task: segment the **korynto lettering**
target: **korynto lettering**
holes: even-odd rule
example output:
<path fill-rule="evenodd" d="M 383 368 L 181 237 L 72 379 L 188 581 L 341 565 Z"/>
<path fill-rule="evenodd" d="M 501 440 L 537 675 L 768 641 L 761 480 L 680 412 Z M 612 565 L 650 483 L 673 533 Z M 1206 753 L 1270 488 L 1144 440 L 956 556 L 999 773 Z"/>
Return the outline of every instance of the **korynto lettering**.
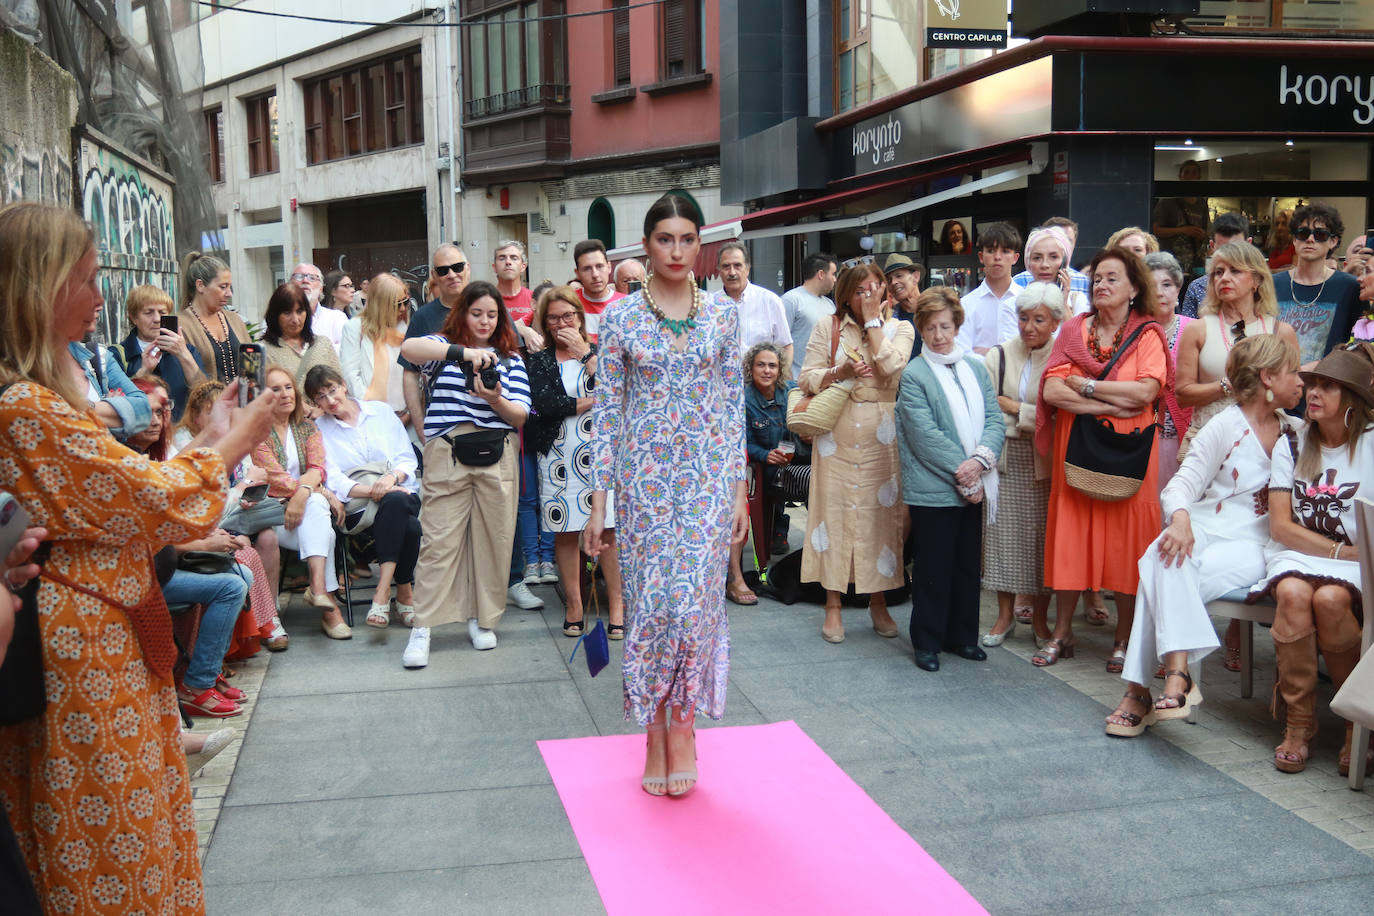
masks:
<path fill-rule="evenodd" d="M 1309 75 L 1295 73 L 1290 77 L 1288 65 L 1283 64 L 1279 74 L 1279 105 L 1328 105 L 1333 106 L 1353 102 L 1350 114 L 1357 125 L 1367 126 L 1374 122 L 1374 75 L 1353 75 L 1341 74 L 1329 77 L 1322 74 Z"/>
<path fill-rule="evenodd" d="M 891 158 L 887 154 L 900 143 L 902 130 L 901 122 L 890 116 L 884 124 L 863 128 L 855 127 L 852 136 L 853 155 L 856 157 L 871 152 L 873 164 L 877 165 L 886 158 Z"/>

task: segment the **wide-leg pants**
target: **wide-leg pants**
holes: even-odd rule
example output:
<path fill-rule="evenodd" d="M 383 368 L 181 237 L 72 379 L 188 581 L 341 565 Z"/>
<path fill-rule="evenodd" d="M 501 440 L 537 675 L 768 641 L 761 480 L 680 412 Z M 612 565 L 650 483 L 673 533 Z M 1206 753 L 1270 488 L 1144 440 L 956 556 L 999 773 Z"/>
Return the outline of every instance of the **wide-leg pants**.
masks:
<path fill-rule="evenodd" d="M 519 484 L 519 437 L 513 431 L 507 435 L 501 461 L 486 467 L 469 467 L 453 460 L 450 443 L 437 435 L 427 441 L 424 450 L 425 473 L 421 482 L 421 523 L 424 534 L 416 570 L 416 626 L 429 627 L 476 618 L 480 627 L 493 630 L 500 621 L 506 606 L 507 576 L 515 534 Z M 475 431 L 477 427 L 464 423 L 450 432 L 450 436 Z"/>
<path fill-rule="evenodd" d="M 325 591 L 332 594 L 339 586 L 335 569 L 335 535 L 330 504 L 320 492 L 309 495 L 301 523 L 294 529 L 289 530 L 283 525 L 275 527 L 280 546 L 297 552 L 302 560 L 317 556 L 325 558 Z"/>
<path fill-rule="evenodd" d="M 1192 555 L 1180 566 L 1165 567 L 1158 548 L 1162 534 L 1152 542 L 1138 562 L 1140 585 L 1122 675 L 1125 681 L 1147 685 L 1160 659 L 1167 653 L 1187 650 L 1190 671 L 1220 644 L 1205 604 L 1237 588 L 1248 588 L 1264 576 L 1263 545 L 1250 541 L 1219 539 L 1194 524 L 1194 546 Z"/>

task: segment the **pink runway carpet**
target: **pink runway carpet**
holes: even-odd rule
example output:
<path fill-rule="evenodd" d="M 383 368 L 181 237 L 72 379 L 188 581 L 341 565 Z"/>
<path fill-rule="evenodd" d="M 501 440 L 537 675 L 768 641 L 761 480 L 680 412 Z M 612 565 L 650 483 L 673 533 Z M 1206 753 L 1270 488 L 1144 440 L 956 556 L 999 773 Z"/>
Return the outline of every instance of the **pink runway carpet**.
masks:
<path fill-rule="evenodd" d="M 655 913 L 920 914 L 984 913 L 984 909 L 823 752 L 793 721 L 761 726 L 698 730 L 700 784 L 682 799 L 654 798 L 640 790 L 644 736 L 630 735 L 544 741 L 538 743 L 605 906 L 610 915 Z"/>

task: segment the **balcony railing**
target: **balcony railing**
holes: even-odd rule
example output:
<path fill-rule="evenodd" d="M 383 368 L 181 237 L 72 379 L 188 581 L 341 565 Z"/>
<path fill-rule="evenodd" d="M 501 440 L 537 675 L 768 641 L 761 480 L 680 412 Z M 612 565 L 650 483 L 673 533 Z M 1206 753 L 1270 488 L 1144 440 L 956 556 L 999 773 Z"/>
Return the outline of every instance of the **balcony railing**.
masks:
<path fill-rule="evenodd" d="M 542 105 L 568 104 L 569 90 L 568 84 L 556 83 L 541 83 L 484 97 L 466 100 L 464 108 L 466 119 L 475 119 Z"/>

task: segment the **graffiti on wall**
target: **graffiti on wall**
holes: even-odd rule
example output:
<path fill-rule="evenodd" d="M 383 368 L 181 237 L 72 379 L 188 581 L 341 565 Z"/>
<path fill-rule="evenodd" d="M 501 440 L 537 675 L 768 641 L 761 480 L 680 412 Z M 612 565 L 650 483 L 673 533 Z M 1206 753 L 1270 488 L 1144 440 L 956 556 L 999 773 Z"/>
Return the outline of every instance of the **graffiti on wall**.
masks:
<path fill-rule="evenodd" d="M 172 180 L 114 147 L 94 133 L 81 135 L 79 147 L 80 193 L 81 211 L 96 235 L 102 290 L 106 304 L 102 319 L 106 342 L 118 342 L 128 331 L 123 304 L 128 291 L 138 285 L 149 284 L 161 287 L 177 301 L 177 265 L 174 238 Z"/>
<path fill-rule="evenodd" d="M 29 149 L 22 145 L 0 140 L 0 205 L 20 200 L 36 201 L 61 206 L 69 206 L 72 201 L 72 171 L 68 153 L 55 147 L 48 149 Z"/>

